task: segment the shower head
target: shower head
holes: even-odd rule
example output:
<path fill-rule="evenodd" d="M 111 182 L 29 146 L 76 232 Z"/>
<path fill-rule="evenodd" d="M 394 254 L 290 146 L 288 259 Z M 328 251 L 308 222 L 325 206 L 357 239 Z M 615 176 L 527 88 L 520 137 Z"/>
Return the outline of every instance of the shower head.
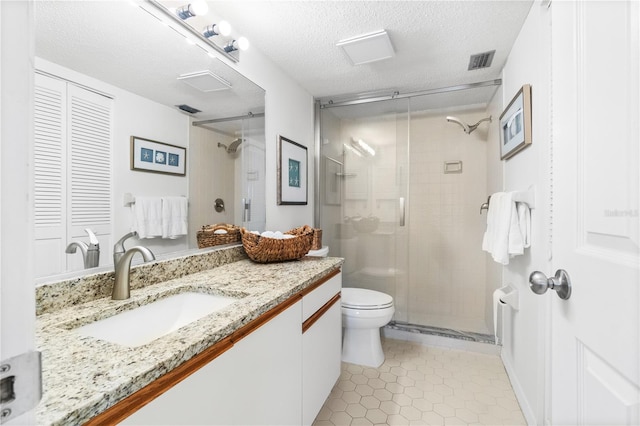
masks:
<path fill-rule="evenodd" d="M 237 152 L 238 146 L 245 140 L 241 138 L 237 138 L 228 146 L 219 142 L 218 142 L 217 146 L 225 149 L 227 153 L 228 153 L 232 154 Z"/>
<path fill-rule="evenodd" d="M 476 130 L 480 123 L 487 121 L 491 122 L 492 121 L 492 117 L 491 116 L 482 119 L 473 125 L 469 125 L 464 122 L 458 118 L 456 117 L 451 116 L 447 116 L 446 119 L 448 122 L 452 122 L 456 123 L 462 127 L 464 132 L 468 134 L 470 134 L 475 130 Z"/>
<path fill-rule="evenodd" d="M 237 151 L 238 147 L 238 146 L 245 140 L 241 138 L 237 138 L 231 143 L 227 149 L 227 153 L 234 153 Z"/>

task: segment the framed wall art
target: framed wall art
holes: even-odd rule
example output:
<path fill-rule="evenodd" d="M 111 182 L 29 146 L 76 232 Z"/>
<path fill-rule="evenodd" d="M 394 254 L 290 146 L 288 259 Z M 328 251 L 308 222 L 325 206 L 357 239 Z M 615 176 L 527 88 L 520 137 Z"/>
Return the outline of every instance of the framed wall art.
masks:
<path fill-rule="evenodd" d="M 532 126 L 531 103 L 531 86 L 528 84 L 524 84 L 514 97 L 501 115 L 499 120 L 500 130 L 500 151 L 502 160 L 508 159 L 532 143 Z"/>
<path fill-rule="evenodd" d="M 277 193 L 278 197 L 278 205 L 307 205 L 308 181 L 308 166 L 307 149 L 306 147 L 287 138 L 279 136 L 278 145 L 278 166 L 278 189 Z"/>
<path fill-rule="evenodd" d="M 131 170 L 168 174 L 182 176 L 186 176 L 186 148 L 134 136 L 131 136 Z"/>

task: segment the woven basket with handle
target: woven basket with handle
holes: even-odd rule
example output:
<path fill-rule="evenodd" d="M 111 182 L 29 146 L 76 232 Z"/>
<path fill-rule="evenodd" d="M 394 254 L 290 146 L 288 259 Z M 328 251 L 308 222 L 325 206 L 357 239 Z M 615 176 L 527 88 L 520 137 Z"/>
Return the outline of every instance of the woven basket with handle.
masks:
<path fill-rule="evenodd" d="M 299 259 L 305 256 L 310 250 L 313 240 L 314 230 L 309 226 L 305 225 L 288 231 L 284 234 L 294 235 L 294 238 L 280 239 L 265 237 L 252 233 L 244 228 L 241 229 L 242 241 L 244 249 L 251 260 L 260 263 L 278 262 Z"/>
<path fill-rule="evenodd" d="M 197 240 L 199 249 L 218 245 L 228 244 L 240 241 L 241 238 L 240 233 L 240 227 L 230 224 L 220 223 L 222 224 L 208 225 L 203 226 L 201 230 L 197 232 Z M 227 233 L 214 233 L 219 230 L 223 230 Z"/>

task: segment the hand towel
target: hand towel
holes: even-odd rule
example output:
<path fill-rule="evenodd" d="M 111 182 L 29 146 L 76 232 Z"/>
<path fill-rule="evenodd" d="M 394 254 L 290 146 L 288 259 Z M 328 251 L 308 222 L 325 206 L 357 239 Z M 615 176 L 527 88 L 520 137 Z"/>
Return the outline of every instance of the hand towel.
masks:
<path fill-rule="evenodd" d="M 188 201 L 186 197 L 177 196 L 171 197 L 162 197 L 162 238 L 174 239 L 186 235 L 188 231 Z"/>
<path fill-rule="evenodd" d="M 162 235 L 162 201 L 160 197 L 153 197 L 137 196 L 134 204 L 131 205 L 133 216 L 132 230 L 137 231 L 139 239 L 148 238 L 153 238 Z"/>
<path fill-rule="evenodd" d="M 531 212 L 529 206 L 525 203 L 521 202 L 517 202 L 516 205 L 519 226 L 523 241 L 523 247 L 526 248 L 530 247 L 531 229 Z"/>
<path fill-rule="evenodd" d="M 523 234 L 520 225 L 519 221 L 519 217 L 516 202 L 510 201 L 510 208 L 511 211 L 510 216 L 509 226 L 508 243 L 508 252 L 510 258 L 517 255 L 522 255 L 524 252 L 524 243 Z"/>
<path fill-rule="evenodd" d="M 511 218 L 513 210 L 515 207 L 510 193 L 499 192 L 492 195 L 487 215 L 487 229 L 484 235 L 483 240 L 482 249 L 490 253 L 495 261 L 504 265 L 509 264 L 509 234 L 512 227 L 512 223 Z"/>

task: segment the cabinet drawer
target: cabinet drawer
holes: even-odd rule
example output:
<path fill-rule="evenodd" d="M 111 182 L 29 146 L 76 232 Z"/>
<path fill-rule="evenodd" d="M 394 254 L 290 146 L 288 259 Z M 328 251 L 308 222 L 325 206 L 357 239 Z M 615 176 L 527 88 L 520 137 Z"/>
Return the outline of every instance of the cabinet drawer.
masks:
<path fill-rule="evenodd" d="M 327 281 L 304 296 L 302 302 L 303 322 L 305 321 L 339 292 L 340 292 L 342 280 L 341 279 L 341 273 L 339 273 Z"/>

